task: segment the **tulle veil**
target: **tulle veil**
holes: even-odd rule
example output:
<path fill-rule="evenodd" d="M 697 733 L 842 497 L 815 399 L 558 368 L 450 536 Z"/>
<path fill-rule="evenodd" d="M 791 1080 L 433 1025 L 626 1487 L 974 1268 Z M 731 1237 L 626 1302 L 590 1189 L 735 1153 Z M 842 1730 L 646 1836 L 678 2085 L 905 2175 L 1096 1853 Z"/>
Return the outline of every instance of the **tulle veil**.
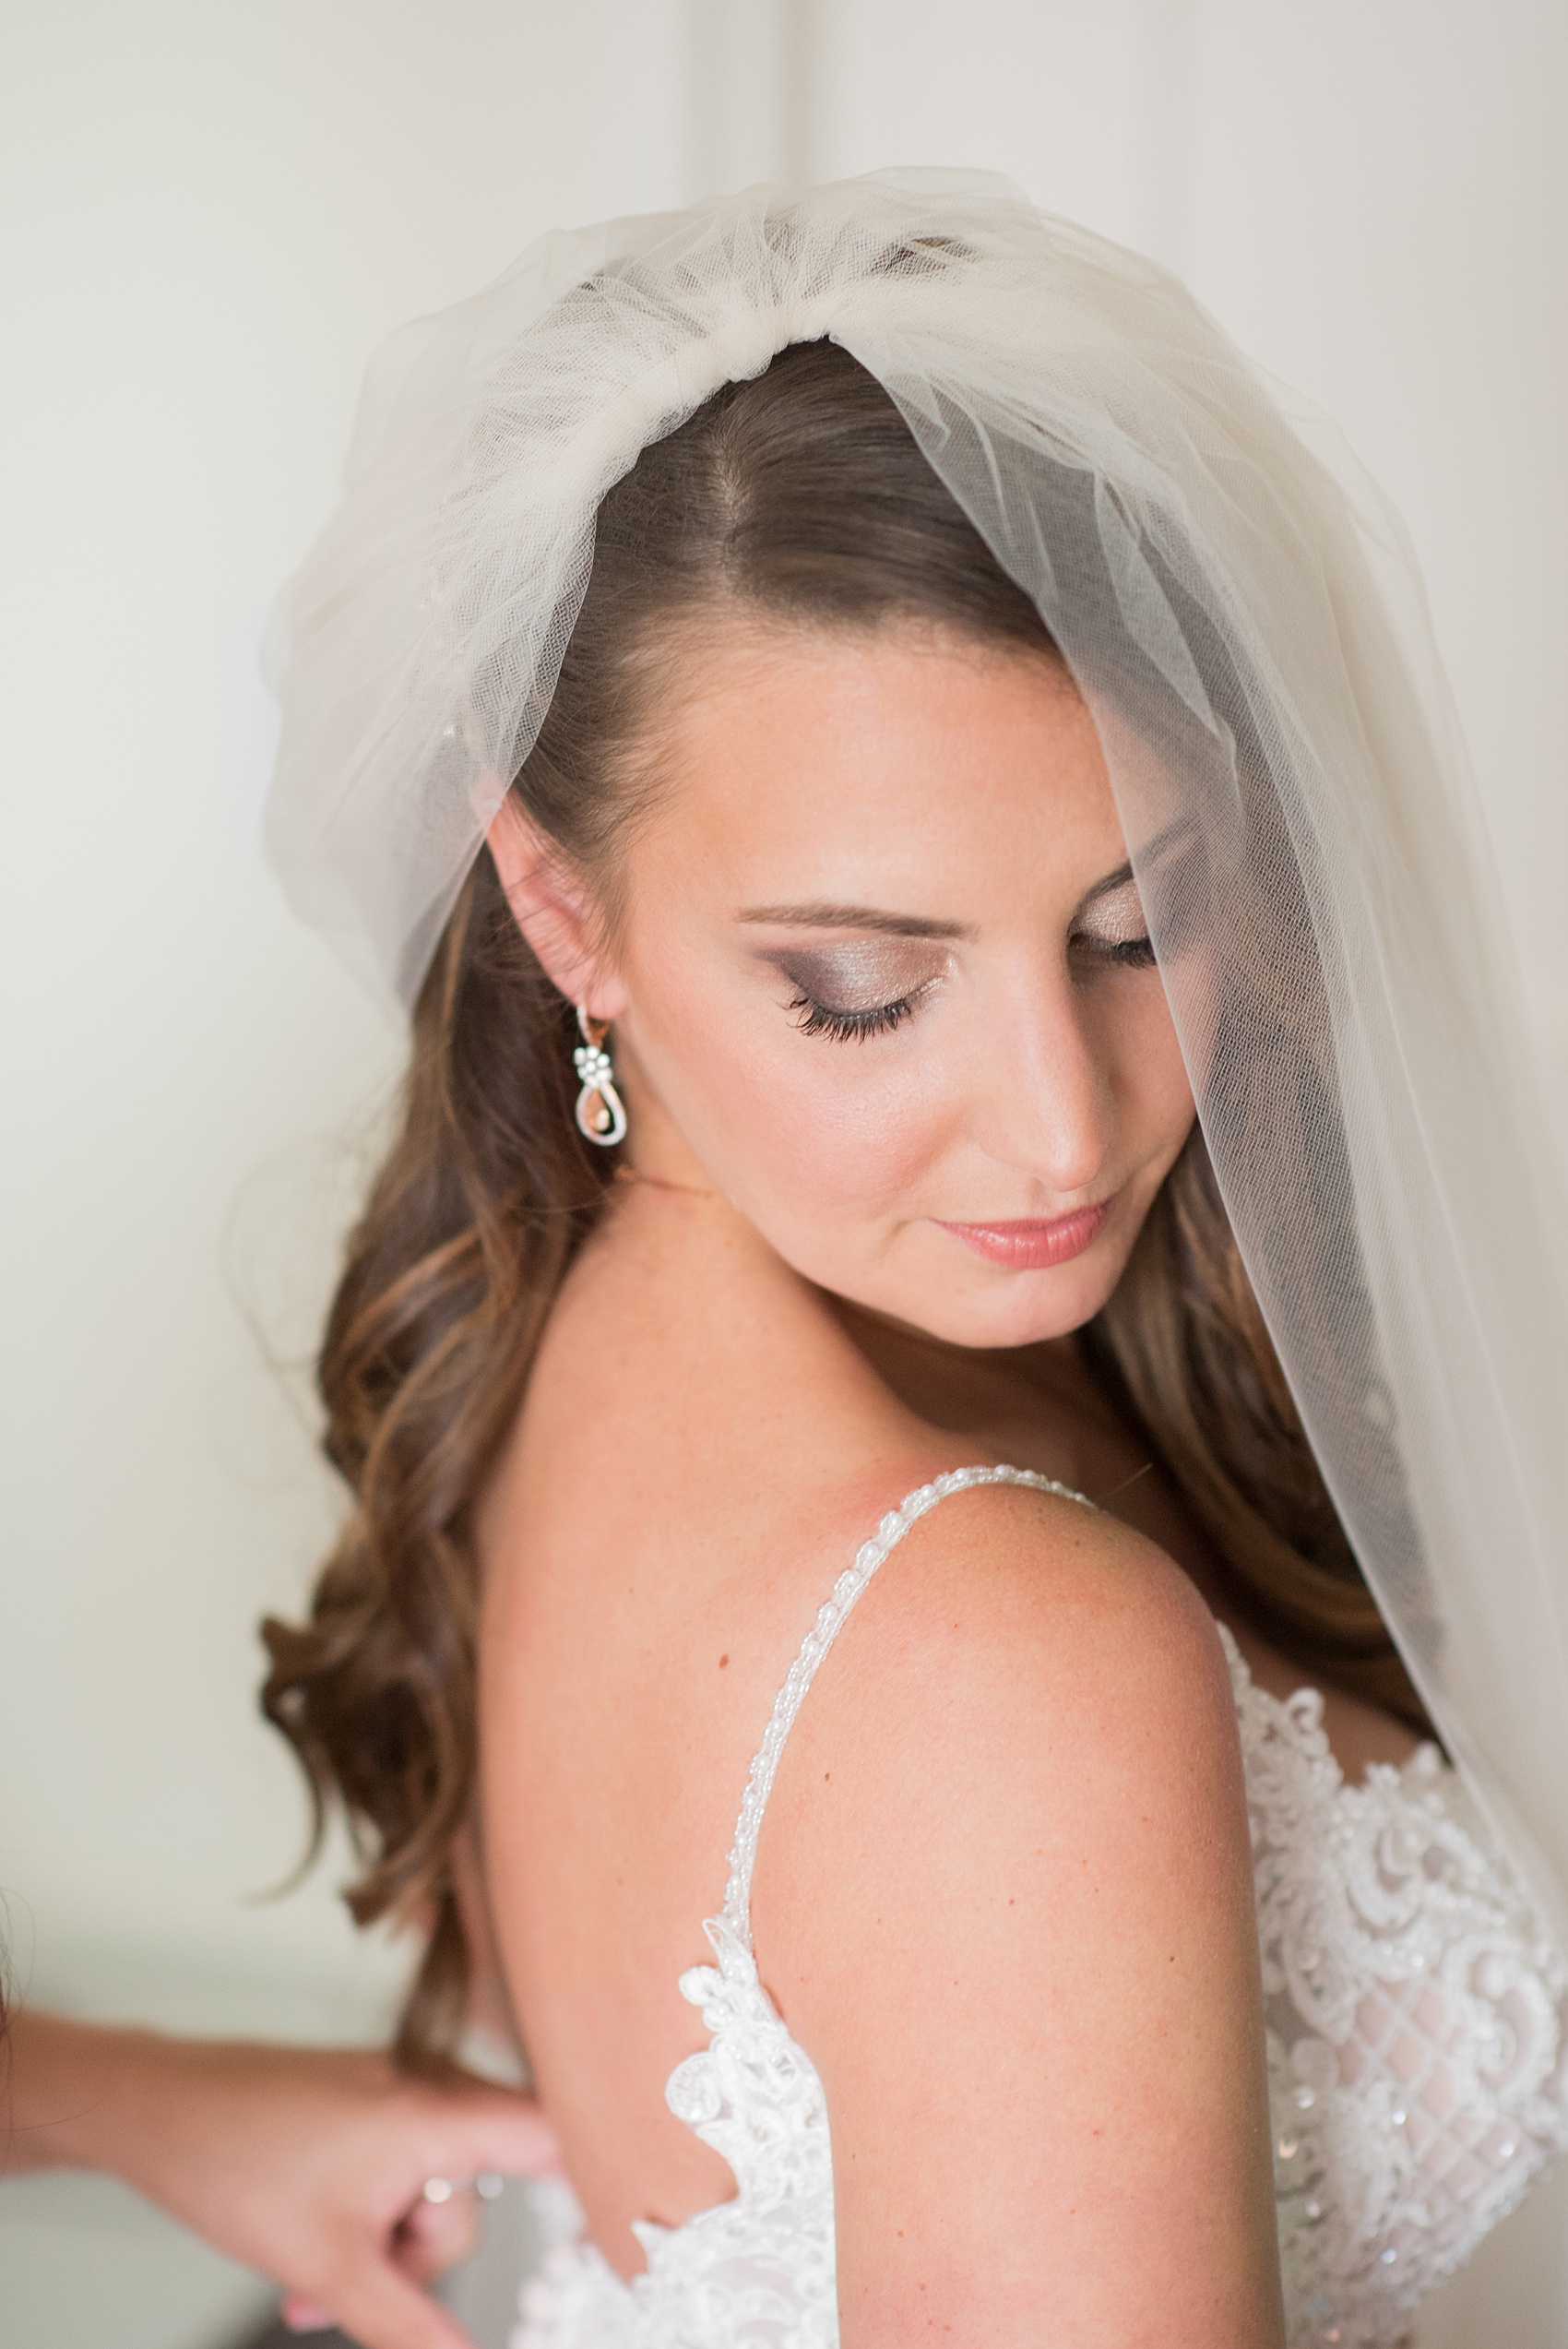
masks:
<path fill-rule="evenodd" d="M 588 577 L 598 500 L 647 443 L 790 342 L 832 336 L 883 382 L 939 476 L 1040 611 L 1095 712 L 1225 1204 L 1319 1461 L 1378 1602 L 1450 1751 L 1568 1941 L 1568 1578 L 1563 1568 L 1568 1446 L 1563 1178 L 1548 1151 L 1503 912 L 1417 570 L 1398 521 L 1333 430 L 1265 380 L 1169 273 L 1032 207 L 1004 181 L 973 173 L 896 172 L 795 195 L 771 188 L 541 240 L 481 293 L 392 338 L 371 371 L 341 509 L 279 604 L 268 650 L 285 715 L 267 839 L 296 908 L 408 1001 L 501 795 L 538 731 Z"/>

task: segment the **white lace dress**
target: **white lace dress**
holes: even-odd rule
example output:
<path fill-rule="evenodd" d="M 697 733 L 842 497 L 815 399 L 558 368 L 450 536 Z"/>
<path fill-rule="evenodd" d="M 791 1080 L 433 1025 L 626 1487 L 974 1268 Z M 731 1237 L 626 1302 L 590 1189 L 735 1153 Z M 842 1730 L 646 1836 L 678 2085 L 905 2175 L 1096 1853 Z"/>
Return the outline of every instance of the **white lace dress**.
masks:
<path fill-rule="evenodd" d="M 1321 1729 L 1322 1697 L 1305 1688 L 1284 1703 L 1257 1687 L 1222 1626 L 1237 1707 L 1250 1807 L 1264 1981 L 1280 2248 L 1291 2348 L 1385 2349 L 1407 2333 L 1416 2302 L 1467 2258 L 1568 2138 L 1568 1970 L 1455 1775 L 1427 1745 L 1401 1769 L 1377 1765 L 1360 1786 L 1346 1783 Z M 710 2045 L 677 2067 L 666 2088 L 670 2107 L 730 2164 L 736 2195 L 674 2228 L 637 2224 L 647 2270 L 627 2283 L 575 2230 L 526 2288 L 513 2349 L 835 2349 L 837 2340 L 831 2139 L 821 2083 L 760 1985 L 750 1940 L 750 1888 L 758 1834 L 782 1748 L 815 1672 L 870 1579 L 910 1526 L 945 1496 L 979 1484 L 1016 1483 L 1081 1499 L 1042 1475 L 1002 1467 L 960 1470 L 920 1489 L 885 1519 L 823 1605 L 780 1692 L 744 1792 L 722 1913 L 705 1926 L 716 1961 L 682 1975 L 681 1994 L 701 2009 Z"/>

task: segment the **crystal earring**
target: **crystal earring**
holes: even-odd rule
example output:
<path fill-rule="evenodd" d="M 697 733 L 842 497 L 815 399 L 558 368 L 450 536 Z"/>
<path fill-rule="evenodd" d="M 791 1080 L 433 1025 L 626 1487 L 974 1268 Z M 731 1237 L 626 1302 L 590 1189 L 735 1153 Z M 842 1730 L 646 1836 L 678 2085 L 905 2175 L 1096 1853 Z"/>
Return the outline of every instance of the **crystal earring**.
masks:
<path fill-rule="evenodd" d="M 623 1141 L 628 1129 L 625 1111 L 615 1083 L 613 1063 L 602 1042 L 609 1023 L 591 1019 L 581 1004 L 576 1008 L 583 1043 L 574 1050 L 574 1063 L 582 1084 L 576 1104 L 576 1122 L 584 1137 L 600 1147 L 612 1148 Z"/>

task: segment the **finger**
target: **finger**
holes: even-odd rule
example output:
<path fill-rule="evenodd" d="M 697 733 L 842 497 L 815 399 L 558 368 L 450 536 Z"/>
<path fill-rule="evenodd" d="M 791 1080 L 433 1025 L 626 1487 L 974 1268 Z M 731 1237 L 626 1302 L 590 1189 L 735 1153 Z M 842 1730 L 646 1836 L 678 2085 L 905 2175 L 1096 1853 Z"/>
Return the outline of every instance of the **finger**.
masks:
<path fill-rule="evenodd" d="M 394 2258 L 399 2271 L 418 2283 L 427 2283 L 472 2252 L 480 2233 L 473 2192 L 461 2190 L 441 2204 L 420 2200 L 412 2205 L 396 2230 Z"/>
<path fill-rule="evenodd" d="M 452 2131 L 454 2174 L 470 2176 L 488 2169 L 507 2176 L 539 2176 L 558 2174 L 562 2164 L 557 2138 L 537 2104 L 505 2091 L 485 2090 L 477 2093 Z"/>
<path fill-rule="evenodd" d="M 284 2298 L 280 2310 L 281 2321 L 288 2330 L 302 2332 L 334 2329 L 335 2321 L 331 2315 L 317 2304 L 299 2295 L 291 2294 Z"/>
<path fill-rule="evenodd" d="M 378 2264 L 363 2267 L 331 2294 L 334 2321 L 362 2349 L 473 2349 L 468 2335 L 434 2303 L 388 2266 Z"/>

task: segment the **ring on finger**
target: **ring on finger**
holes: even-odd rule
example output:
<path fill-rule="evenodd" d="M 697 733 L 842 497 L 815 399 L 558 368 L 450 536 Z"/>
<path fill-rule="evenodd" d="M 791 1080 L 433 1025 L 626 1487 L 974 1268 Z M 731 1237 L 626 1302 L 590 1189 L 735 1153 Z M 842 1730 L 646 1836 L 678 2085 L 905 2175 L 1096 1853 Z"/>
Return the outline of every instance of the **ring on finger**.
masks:
<path fill-rule="evenodd" d="M 434 2205 L 445 2204 L 459 2194 L 471 2192 L 483 2201 L 491 2201 L 498 2199 L 503 2189 L 503 2179 L 498 2173 L 484 2171 L 468 2178 L 455 2179 L 437 2175 L 425 2178 L 422 2189 L 422 2200 Z"/>

